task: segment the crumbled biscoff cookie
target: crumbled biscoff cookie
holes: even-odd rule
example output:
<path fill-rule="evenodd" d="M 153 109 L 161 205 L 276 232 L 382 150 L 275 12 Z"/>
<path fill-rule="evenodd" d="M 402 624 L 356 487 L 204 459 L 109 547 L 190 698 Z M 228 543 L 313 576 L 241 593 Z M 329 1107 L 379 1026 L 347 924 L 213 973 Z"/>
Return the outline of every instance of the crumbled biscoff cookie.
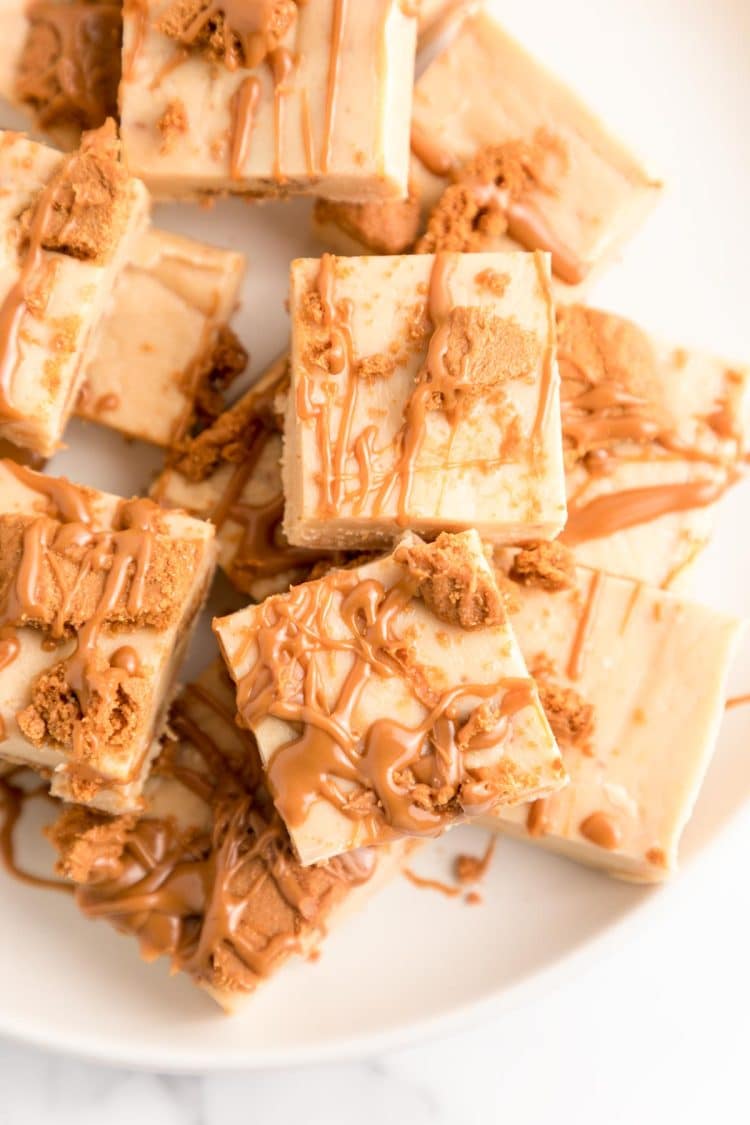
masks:
<path fill-rule="evenodd" d="M 583 747 L 594 732 L 595 714 L 594 707 L 585 701 L 575 689 L 559 685 L 552 682 L 538 679 L 537 684 L 542 705 L 556 739 L 561 746 L 566 747 L 570 746 Z"/>
<path fill-rule="evenodd" d="M 393 555 L 396 561 L 406 566 L 410 574 L 417 582 L 417 592 L 428 607 L 438 618 L 450 624 L 457 624 L 466 629 L 470 629 L 499 624 L 505 621 L 505 610 L 502 596 L 491 575 L 477 568 L 475 561 L 465 544 L 457 537 L 443 533 L 431 544 L 417 543 L 399 546 Z"/>
<path fill-rule="evenodd" d="M 177 97 L 168 103 L 164 112 L 158 120 L 157 126 L 162 136 L 161 152 L 165 154 L 170 152 L 174 146 L 175 140 L 180 136 L 188 132 L 189 124 L 187 112 L 184 102 Z"/>
<path fill-rule="evenodd" d="M 297 15 L 296 0 L 266 0 L 261 4 L 245 4 L 232 0 L 176 0 L 162 16 L 158 24 L 158 29 L 184 46 L 198 48 L 210 61 L 223 62 L 231 71 L 240 66 L 250 69 L 258 66 L 280 43 L 291 27 Z"/>
<path fill-rule="evenodd" d="M 60 164 L 45 190 L 53 194 L 53 202 L 43 234 L 42 245 L 45 249 L 100 263 L 108 261 L 119 241 L 128 216 L 130 203 L 128 175 L 121 161 L 121 151 L 114 122 L 110 118 L 102 128 L 84 134 L 79 150 L 66 157 Z M 31 222 L 32 212 L 30 208 L 22 218 L 22 224 L 25 228 Z"/>
<path fill-rule="evenodd" d="M 64 523 L 43 517 L 0 515 L 0 604 L 13 607 L 12 590 L 29 551 L 35 552 L 37 563 L 33 593 L 33 605 L 22 605 L 17 615 L 10 618 L 14 625 L 51 629 L 58 636 L 73 634 L 93 618 L 104 603 L 103 594 L 110 573 L 118 557 L 118 547 L 106 551 L 98 568 L 91 565 L 92 552 L 97 536 L 93 535 L 85 542 L 67 536 Z M 189 541 L 176 541 L 166 536 L 154 535 L 150 544 L 149 564 L 136 612 L 129 607 L 129 596 L 138 571 L 135 556 L 129 561 L 125 578 L 115 598 L 108 602 L 102 624 L 112 627 L 147 627 L 163 630 L 175 619 L 189 594 L 194 578 L 198 545 Z M 114 533 L 104 532 L 97 537 L 103 545 Z"/>
<path fill-rule="evenodd" d="M 106 818 L 80 806 L 71 805 L 64 808 L 58 820 L 45 829 L 45 835 L 61 855 L 55 867 L 58 874 L 77 883 L 93 882 L 99 883 L 119 876 L 122 868 L 122 854 L 129 834 L 135 825 L 138 817 L 134 814 Z"/>
<path fill-rule="evenodd" d="M 540 346 L 538 337 L 511 319 L 500 318 L 481 306 L 454 308 L 449 315 L 447 344 L 442 363 L 452 383 L 448 392 L 446 379 L 441 379 L 434 408 L 450 410 L 455 404 L 454 398 L 459 394 L 465 404 L 476 401 L 486 396 L 490 390 L 507 380 L 527 375 L 538 361 Z M 430 370 L 426 368 L 422 377 L 430 381 Z"/>
<path fill-rule="evenodd" d="M 32 688 L 31 703 L 15 716 L 18 726 L 26 738 L 37 747 L 49 743 L 72 751 L 77 759 L 86 761 L 90 753 L 88 747 L 89 737 L 95 745 L 103 742 L 109 749 L 130 745 L 141 724 L 150 700 L 151 686 L 148 678 L 140 675 L 131 675 L 123 669 L 109 666 L 103 658 L 91 658 L 87 674 L 87 690 L 86 711 L 84 715 L 78 696 L 68 679 L 68 666 L 62 661 L 40 675 Z"/>
<path fill-rule="evenodd" d="M 54 129 L 61 126 L 76 129 L 92 129 L 101 126 L 107 118 L 117 115 L 117 92 L 121 70 L 122 10 L 119 4 L 106 2 L 84 3 L 73 0 L 67 3 L 32 3 L 25 9 L 30 29 L 18 64 L 16 87 L 18 99 L 32 108 L 41 129 Z"/>
<path fill-rule="evenodd" d="M 528 545 L 520 550 L 513 560 L 509 577 L 514 581 L 527 586 L 535 586 L 548 591 L 555 591 L 572 588 L 576 584 L 575 561 L 573 554 L 568 547 L 557 541 L 542 541 Z"/>
<path fill-rule="evenodd" d="M 331 223 L 375 254 L 400 254 L 409 252 L 418 236 L 421 218 L 420 197 L 416 185 L 411 183 L 408 198 L 385 203 L 346 204 L 322 199 L 316 201 L 314 215 L 315 221 L 321 225 Z"/>

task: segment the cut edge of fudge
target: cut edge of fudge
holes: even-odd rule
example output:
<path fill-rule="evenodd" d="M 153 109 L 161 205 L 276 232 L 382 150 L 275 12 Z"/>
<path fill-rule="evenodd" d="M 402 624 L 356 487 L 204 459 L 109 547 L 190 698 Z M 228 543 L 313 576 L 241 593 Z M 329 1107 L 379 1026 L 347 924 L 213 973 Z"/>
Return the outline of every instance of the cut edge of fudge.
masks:
<path fill-rule="evenodd" d="M 101 128 L 85 133 L 77 150 L 63 155 L 18 133 L 0 132 L 0 152 L 12 170 L 23 169 L 18 184 L 21 210 L 14 218 L 12 236 L 22 251 L 15 276 L 0 303 L 0 322 L 3 326 L 0 344 L 0 429 L 3 437 L 46 458 L 55 451 L 80 389 L 86 357 L 103 319 L 111 293 L 136 239 L 149 223 L 149 197 L 144 186 L 126 172 L 114 122 L 110 118 Z M 73 275 L 80 300 L 87 300 L 83 313 L 66 315 L 60 310 L 47 325 L 45 313 L 57 289 L 71 283 L 71 272 L 90 265 L 99 271 L 87 287 L 80 273 Z M 34 359 L 43 364 L 43 378 L 33 382 L 35 398 L 33 411 L 26 392 L 22 406 L 18 405 L 18 386 Z M 50 262 L 66 266 L 66 276 L 59 277 L 60 269 L 49 278 Z M 12 260 L 13 242 L 9 247 L 8 265 Z M 38 336 L 29 331 L 36 325 Z"/>
<path fill-rule="evenodd" d="M 76 406 L 76 415 L 133 437 L 168 448 L 211 424 L 224 409 L 226 389 L 244 372 L 249 356 L 228 322 L 237 305 L 246 264 L 244 255 L 153 228 L 142 234 L 132 259 L 118 277 L 111 304 L 94 344 Z M 131 368 L 140 364 L 143 375 L 135 389 L 130 381 Z M 164 339 L 172 340 L 172 353 L 168 353 Z"/>

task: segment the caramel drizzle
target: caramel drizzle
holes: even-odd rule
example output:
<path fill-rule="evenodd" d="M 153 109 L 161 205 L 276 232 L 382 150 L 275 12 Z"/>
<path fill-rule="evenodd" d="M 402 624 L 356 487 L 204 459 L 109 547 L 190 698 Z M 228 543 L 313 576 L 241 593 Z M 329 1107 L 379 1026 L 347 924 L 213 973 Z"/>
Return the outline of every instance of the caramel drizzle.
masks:
<path fill-rule="evenodd" d="M 450 328 L 449 316 L 453 306 L 450 285 L 451 277 L 458 263 L 458 254 L 440 251 L 434 257 L 428 287 L 428 314 L 433 330 L 428 346 L 423 373 L 407 401 L 404 411 L 404 423 L 397 438 L 399 451 L 393 471 L 384 482 L 375 499 L 375 515 L 382 514 L 394 487 L 398 487 L 396 522 L 401 526 L 407 526 L 410 521 L 410 504 L 419 456 L 425 434 L 427 412 L 436 395 L 441 397 L 445 414 L 453 424 L 453 429 L 464 411 L 461 396 L 446 367 L 446 358 Z M 458 384 L 466 382 L 467 373 L 464 369 Z"/>
<path fill-rule="evenodd" d="M 438 142 L 427 134 L 416 122 L 412 122 L 411 135 L 411 150 L 415 157 L 434 175 L 441 178 L 447 178 L 455 168 L 456 161 L 447 150 L 441 148 Z"/>
<path fill-rule="evenodd" d="M 274 151 L 273 174 L 275 180 L 280 183 L 286 182 L 286 177 L 282 170 L 283 113 L 284 99 L 288 91 L 288 80 L 294 69 L 294 60 L 289 50 L 283 47 L 279 47 L 270 53 L 269 60 L 274 82 Z"/>
<path fill-rule="evenodd" d="M 17 278 L 11 286 L 0 306 L 0 420 L 17 421 L 24 416 L 12 404 L 12 390 L 14 377 L 22 358 L 21 327 L 24 317 L 29 310 L 27 299 L 34 275 L 42 268 L 44 261 L 43 245 L 45 230 L 57 201 L 57 190 L 48 184 L 43 189 L 35 205 L 28 235 L 28 247 Z M 53 177 L 59 181 L 62 177 Z"/>
<path fill-rule="evenodd" d="M 575 680 L 579 679 L 583 671 L 587 643 L 595 620 L 603 579 L 603 572 L 595 571 L 591 578 L 585 604 L 581 613 L 571 647 L 566 672 L 569 678 Z"/>
<path fill-rule="evenodd" d="M 600 495 L 589 501 L 581 499 L 588 485 L 588 480 L 578 494 L 568 499 L 568 523 L 560 539 L 572 546 L 593 539 L 606 537 L 616 532 L 674 513 L 712 504 L 734 483 L 736 476 L 728 457 L 686 445 L 670 428 L 669 420 L 646 398 L 632 392 L 613 376 L 595 381 L 578 361 L 575 353 L 562 342 L 557 351 L 562 379 L 562 422 L 565 441 L 591 477 L 607 472 L 610 464 L 630 459 L 617 448 L 623 442 L 644 448 L 643 459 L 652 459 L 646 451 L 658 449 L 664 458 L 685 460 L 723 468 L 725 475 L 712 479 L 644 486 Z M 729 434 L 736 443 L 737 434 Z"/>
<path fill-rule="evenodd" d="M 333 6 L 329 53 L 329 62 L 326 89 L 326 99 L 323 140 L 321 148 L 320 163 L 321 173 L 329 173 L 335 118 L 339 93 L 339 80 L 344 32 L 348 9 L 348 0 L 333 0 Z"/>
<path fill-rule="evenodd" d="M 733 697 L 727 698 L 725 702 L 725 709 L 730 710 L 750 702 L 750 693 L 747 693 Z"/>
<path fill-rule="evenodd" d="M 151 500 L 141 499 L 121 502 L 112 531 L 97 529 L 85 492 L 65 479 L 41 476 L 22 466 L 7 461 L 2 464 L 28 488 L 49 500 L 54 516 L 40 516 L 31 522 L 24 533 L 23 550 L 15 582 L 11 585 L 5 606 L 0 609 L 0 625 L 13 628 L 39 616 L 36 591 L 43 564 L 47 562 L 60 587 L 60 608 L 48 631 L 50 641 L 64 639 L 66 613 L 78 585 L 89 572 L 106 572 L 101 595 L 92 616 L 77 630 L 75 651 L 63 661 L 66 682 L 78 700 L 82 716 L 73 726 L 73 757 L 81 766 L 102 748 L 99 733 L 86 727 L 85 720 L 91 700 L 98 693 L 104 694 L 129 673 L 129 668 L 137 663 L 137 655 L 126 648 L 119 649 L 104 669 L 97 667 L 99 636 L 127 588 L 126 609 L 133 619 L 141 612 L 160 510 Z M 49 551 L 62 551 L 73 545 L 84 550 L 73 585 L 67 589 Z"/>
<path fill-rule="evenodd" d="M 288 595 L 270 598 L 259 607 L 255 625 L 248 632 L 246 645 L 256 647 L 255 661 L 236 686 L 240 720 L 251 730 L 269 716 L 301 726 L 301 733 L 277 749 L 267 764 L 268 787 L 287 826 L 303 825 L 315 801 L 325 800 L 358 825 L 362 842 L 384 841 L 400 834 L 433 836 L 468 809 L 477 812 L 490 809 L 498 800 L 492 783 L 466 765 L 463 751 L 480 749 L 479 742 L 464 732 L 461 714 L 481 700 L 492 706 L 497 720 L 491 735 L 480 735 L 482 746 L 501 744 L 510 733 L 512 715 L 537 704 L 533 680 L 508 678 L 491 684 L 465 684 L 438 694 L 412 672 L 401 640 L 394 631 L 397 620 L 415 595 L 408 577 L 387 590 L 376 579 L 360 578 L 356 571 L 337 571 L 324 580 L 292 588 Z M 421 723 L 411 729 L 388 717 L 376 720 L 360 735 L 355 712 L 371 676 L 401 679 L 427 713 Z M 338 653 L 352 657 L 351 667 L 332 707 L 325 702 L 320 656 Z M 337 640 L 325 620 L 336 604 L 347 634 Z M 242 651 L 234 657 L 240 666 L 245 658 Z"/>
<path fill-rule="evenodd" d="M 414 872 L 411 868 L 404 866 L 402 869 L 403 876 L 411 883 L 418 888 L 436 891 L 447 897 L 456 897 L 462 893 L 460 887 L 448 884 L 438 880 L 421 876 Z"/>
<path fill-rule="evenodd" d="M 598 496 L 583 506 L 569 508 L 567 525 L 559 538 L 567 545 L 573 547 L 583 542 L 606 537 L 618 532 L 671 514 L 712 505 L 720 499 L 735 480 L 731 474 L 716 480 L 693 481 L 640 487 Z"/>
<path fill-rule="evenodd" d="M 70 893 L 74 890 L 70 885 L 61 881 L 36 875 L 23 869 L 16 858 L 15 849 L 15 829 L 21 818 L 26 802 L 38 798 L 53 800 L 50 796 L 46 785 L 40 785 L 33 789 L 27 790 L 11 783 L 12 774 L 0 779 L 0 860 L 7 873 L 18 881 L 28 885 Z"/>
<path fill-rule="evenodd" d="M 261 84 L 257 76 L 252 75 L 243 79 L 232 97 L 231 104 L 231 132 L 230 175 L 233 180 L 241 180 L 243 176 L 243 169 L 249 154 L 250 142 L 255 120 L 255 115 L 261 94 Z"/>
<path fill-rule="evenodd" d="M 534 255 L 534 261 L 540 288 L 544 298 L 547 310 L 548 325 L 547 342 L 544 353 L 537 411 L 532 429 L 532 442 L 541 443 L 546 428 L 554 388 L 557 384 L 556 369 L 556 323 L 554 307 L 546 266 L 541 254 L 537 251 Z"/>
<path fill-rule="evenodd" d="M 205 983 L 248 990 L 274 970 L 282 958 L 302 950 L 301 937 L 316 930 L 333 899 L 371 878 L 378 860 L 375 852 L 362 850 L 315 868 L 315 883 L 294 858 L 284 826 L 259 787 L 262 772 L 253 737 L 238 729 L 224 700 L 202 684 L 193 684 L 174 708 L 170 723 L 182 741 L 177 747 L 168 743 L 159 765 L 160 771 L 175 777 L 213 807 L 213 824 L 210 834 L 180 833 L 173 820 L 141 819 L 128 834 L 122 855 L 112 871 L 95 872 L 91 882 L 77 890 L 77 903 L 88 916 L 106 917 L 120 929 L 137 934 L 146 960 L 168 953 L 175 971 L 186 971 Z M 256 932 L 254 911 L 269 879 L 294 915 L 288 930 L 278 921 L 273 933 L 264 932 L 262 915 Z M 233 759 L 220 734 L 215 741 L 190 705 L 191 697 L 212 711 L 232 739 L 246 740 L 244 750 Z M 183 766 L 179 760 L 182 744 L 197 751 L 205 772 Z"/>

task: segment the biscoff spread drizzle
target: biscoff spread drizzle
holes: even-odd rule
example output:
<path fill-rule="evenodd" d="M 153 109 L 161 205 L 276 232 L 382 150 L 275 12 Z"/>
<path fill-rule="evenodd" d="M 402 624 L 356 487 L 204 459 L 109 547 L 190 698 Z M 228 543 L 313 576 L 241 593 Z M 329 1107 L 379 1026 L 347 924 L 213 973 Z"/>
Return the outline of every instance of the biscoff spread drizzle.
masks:
<path fill-rule="evenodd" d="M 238 710 L 242 722 L 251 729 L 270 716 L 301 727 L 301 733 L 275 751 L 267 765 L 268 786 L 287 826 L 300 827 L 317 801 L 326 800 L 357 825 L 358 842 L 389 840 L 400 834 L 432 836 L 469 810 L 475 813 L 492 807 L 516 784 L 530 781 L 513 777 L 512 767 L 487 770 L 469 768 L 465 753 L 501 744 L 512 734 L 512 716 L 528 707 L 539 707 L 532 680 L 512 677 L 482 684 L 466 683 L 437 692 L 410 656 L 409 642 L 398 631 L 399 620 L 417 595 L 418 582 L 406 564 L 399 579 L 390 588 L 356 571 L 336 571 L 322 580 L 293 588 L 287 595 L 266 599 L 248 631 L 246 645 L 254 647 L 254 660 L 248 672 L 238 679 Z M 357 715 L 362 695 L 372 677 L 398 680 L 424 709 L 424 719 L 411 728 L 389 717 L 378 718 L 362 731 Z M 326 658 L 338 655 L 351 662 L 335 701 L 327 703 L 324 689 Z M 242 666 L 242 651 L 235 659 Z"/>
<path fill-rule="evenodd" d="M 100 723 L 109 706 L 116 710 L 129 695 L 133 680 L 142 674 L 136 653 L 126 645 L 116 650 L 108 661 L 101 653 L 99 639 L 108 625 L 144 621 L 161 628 L 182 592 L 164 592 L 164 602 L 152 613 L 144 597 L 156 550 L 162 515 L 158 506 L 146 498 L 120 502 L 111 528 L 99 528 L 87 493 L 66 480 L 42 476 L 9 461 L 3 467 L 49 503 L 50 513 L 32 517 L 23 526 L 20 557 L 14 574 L 10 574 L 0 618 L 5 630 L 25 626 L 41 628 L 53 644 L 75 636 L 75 650 L 42 676 L 32 694 L 32 705 L 16 717 L 25 737 L 39 737 L 32 733 L 44 710 L 36 695 L 44 687 L 75 706 L 70 737 L 71 769 L 77 764 L 90 769 L 118 737 Z M 194 565 L 194 548 L 188 566 Z"/>
<path fill-rule="evenodd" d="M 377 862 L 376 852 L 364 849 L 310 869 L 303 869 L 294 857 L 286 831 L 262 785 L 260 763 L 252 736 L 234 726 L 231 689 L 220 674 L 190 686 L 173 708 L 169 723 L 178 741 L 167 741 L 156 767 L 158 775 L 176 779 L 210 806 L 210 830 L 180 830 L 173 818 L 122 817 L 113 822 L 84 810 L 68 811 L 52 834 L 62 853 L 61 870 L 83 884 L 76 892 L 77 903 L 88 916 L 106 918 L 119 929 L 138 936 L 143 956 L 149 960 L 166 953 L 174 968 L 221 992 L 250 991 L 284 959 L 325 933 L 325 919 L 337 902 L 373 875 Z M 107 833 L 117 841 L 113 848 L 100 834 Z M 79 857 L 88 847 L 91 854 L 84 865 Z"/>
<path fill-rule="evenodd" d="M 62 3 L 39 0 L 28 7 L 26 15 L 30 28 L 18 68 L 16 87 L 19 98 L 34 108 L 40 127 L 45 128 L 62 124 L 95 129 L 117 113 L 117 88 L 119 80 L 122 31 L 122 14 L 119 5 L 111 3 Z"/>
<path fill-rule="evenodd" d="M 572 546 L 674 513 L 714 504 L 735 481 L 742 440 L 729 420 L 732 413 L 727 401 L 723 408 L 721 432 L 717 432 L 708 419 L 702 423 L 703 440 L 687 443 L 675 431 L 675 422 L 662 402 L 663 388 L 653 349 L 647 337 L 634 324 L 582 306 L 569 306 L 558 310 L 558 363 L 560 368 L 563 435 L 567 468 L 583 466 L 590 482 L 607 475 L 620 463 L 632 460 L 684 460 L 707 466 L 707 478 L 622 489 L 585 499 L 586 483 L 568 498 L 568 521 L 561 540 Z"/>

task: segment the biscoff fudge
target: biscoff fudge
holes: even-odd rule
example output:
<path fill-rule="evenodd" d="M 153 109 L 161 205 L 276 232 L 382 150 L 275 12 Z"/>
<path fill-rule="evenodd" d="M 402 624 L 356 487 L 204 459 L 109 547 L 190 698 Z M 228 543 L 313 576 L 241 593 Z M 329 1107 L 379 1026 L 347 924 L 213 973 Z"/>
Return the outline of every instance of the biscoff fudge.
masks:
<path fill-rule="evenodd" d="M 475 527 L 489 542 L 510 543 L 555 536 L 566 522 L 554 318 L 550 294 L 549 257 L 542 254 L 509 254 L 300 259 L 291 264 L 292 355 L 284 450 L 285 533 L 294 545 L 346 549 L 374 548 L 393 541 L 407 528 L 426 535 Z"/>
<path fill-rule="evenodd" d="M 713 752 L 724 708 L 726 676 L 743 625 L 735 619 L 650 586 L 572 564 L 571 555 L 555 543 L 524 550 L 502 568 L 510 619 L 563 755 L 570 782 L 566 788 L 528 806 L 506 810 L 486 824 L 631 881 L 660 882 L 676 869 L 681 834 L 690 816 Z"/>
<path fill-rule="evenodd" d="M 309 193 L 352 201 L 400 198 L 406 194 L 416 21 L 397 0 L 371 0 L 366 4 L 334 0 L 281 0 L 261 5 L 228 0 L 127 0 L 124 6 L 123 69 L 120 96 L 122 138 L 130 165 L 158 196 L 179 197 L 210 191 L 254 194 Z"/>
<path fill-rule="evenodd" d="M 139 238 L 134 254 L 117 281 L 112 300 L 85 371 L 84 383 L 76 407 L 76 414 L 152 444 L 169 447 L 180 441 L 197 421 L 208 422 L 222 409 L 224 389 L 245 369 L 247 354 L 227 324 L 237 304 L 245 267 L 244 255 L 152 228 Z"/>
<path fill-rule="evenodd" d="M 51 794 L 113 812 L 136 808 L 169 698 L 194 623 L 206 597 L 215 565 L 214 528 L 181 512 L 166 512 L 148 499 L 125 500 L 5 461 L 0 463 L 0 723 L 0 757 L 33 768 L 51 777 Z"/>
<path fill-rule="evenodd" d="M 463 820 L 552 792 L 566 782 L 558 750 L 506 617 L 501 594 L 476 532 L 442 535 L 430 545 L 408 534 L 391 555 L 361 566 L 338 570 L 213 622 L 227 665 L 236 683 L 239 721 L 255 734 L 275 805 L 286 823 L 299 860 L 306 866 L 350 850 L 408 836 L 436 836 Z"/>
<path fill-rule="evenodd" d="M 47 458 L 56 450 L 84 378 L 85 358 L 104 316 L 118 275 L 132 254 L 148 220 L 149 198 L 144 186 L 125 171 L 112 122 L 99 129 L 84 135 L 79 149 L 66 156 L 16 133 L 0 132 L 0 436 Z"/>
<path fill-rule="evenodd" d="M 412 126 L 411 209 L 389 204 L 367 209 L 317 207 L 315 229 L 329 248 L 351 253 L 435 252 L 439 251 L 488 252 L 512 249 L 541 250 L 551 253 L 555 298 L 567 300 L 584 291 L 640 224 L 658 198 L 661 185 L 568 88 L 516 43 L 488 13 L 471 10 L 415 82 Z M 398 251 L 383 248 L 379 230 L 391 231 L 391 245 L 401 242 Z M 343 251 L 342 233 L 350 245 Z"/>
<path fill-rule="evenodd" d="M 122 24 L 122 4 L 106 0 L 0 0 L 0 14 L 3 30 L 3 48 L 0 54 L 0 97 L 28 113 L 35 129 L 48 135 L 63 149 L 75 148 L 83 131 L 100 127 L 108 117 L 117 117 L 117 94 L 121 68 Z"/>
<path fill-rule="evenodd" d="M 234 724 L 234 690 L 219 661 L 179 694 L 171 709 L 167 735 L 162 739 L 159 756 L 144 792 L 144 807 L 139 814 L 110 817 L 71 805 L 47 832 L 59 853 L 58 873 L 77 884 L 75 899 L 78 908 L 91 919 L 106 919 L 122 933 L 137 937 L 144 960 L 169 956 L 173 972 L 186 973 L 227 1011 L 236 1010 L 293 955 L 314 955 L 332 927 L 363 905 L 398 869 L 405 845 L 362 849 L 304 869 L 293 853 L 286 830 L 266 791 L 254 737 Z"/>
<path fill-rule="evenodd" d="M 219 564 L 235 587 L 257 602 L 308 577 L 313 567 L 325 560 L 341 563 L 345 555 L 291 547 L 282 532 L 284 501 L 281 476 L 282 426 L 280 412 L 289 384 L 287 354 L 276 360 L 241 398 L 194 438 L 178 444 L 168 455 L 168 463 L 153 486 L 152 497 L 166 507 L 185 509 L 198 518 L 209 519 L 216 526 Z"/>
<path fill-rule="evenodd" d="M 746 452 L 750 410 L 750 369 L 698 352 L 663 343 L 628 320 L 584 306 L 574 305 L 557 309 L 558 361 L 561 379 L 562 422 L 568 499 L 568 520 L 561 539 L 574 549 L 580 563 L 659 586 L 677 586 L 688 577 L 690 566 L 711 535 L 718 501 L 736 479 Z"/>

